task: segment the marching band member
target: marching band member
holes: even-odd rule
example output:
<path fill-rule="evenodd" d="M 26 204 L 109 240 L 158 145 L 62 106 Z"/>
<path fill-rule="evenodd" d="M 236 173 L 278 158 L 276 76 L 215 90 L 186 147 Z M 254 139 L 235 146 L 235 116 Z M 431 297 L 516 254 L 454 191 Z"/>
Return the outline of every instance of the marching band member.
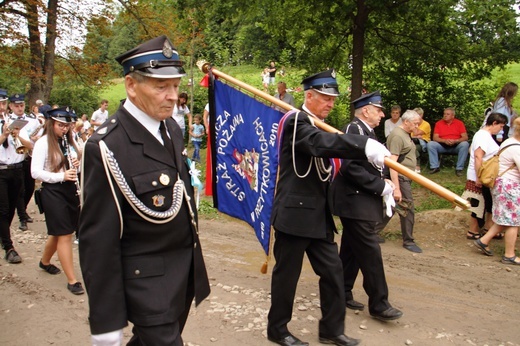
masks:
<path fill-rule="evenodd" d="M 36 117 L 33 114 L 25 115 L 25 94 L 14 94 L 9 99 L 9 106 L 12 112 L 11 117 L 12 120 L 24 120 L 28 122 L 21 131 L 25 132 L 26 136 L 29 140 L 30 144 L 23 143 L 26 149 L 25 154 L 25 158 L 23 162 L 23 182 L 22 193 L 17 205 L 17 212 L 20 222 L 19 229 L 25 232 L 28 228 L 27 223 L 32 223 L 33 219 L 27 214 L 27 206 L 31 199 L 35 188 L 35 182 L 31 175 L 31 157 L 27 154 L 31 151 L 36 139 L 30 137 L 40 124 Z"/>
<path fill-rule="evenodd" d="M 49 262 L 56 251 L 68 281 L 67 287 L 70 292 L 77 295 L 85 293 L 82 285 L 75 277 L 73 262 L 72 237 L 78 226 L 79 212 L 80 208 L 79 197 L 76 184 L 79 160 L 71 155 L 71 146 L 75 149 L 76 153 L 80 153 L 70 131 L 70 126 L 75 115 L 71 113 L 67 107 L 63 107 L 47 111 L 44 135 L 36 143 L 34 149 L 31 170 L 33 178 L 42 181 L 41 203 L 44 210 L 47 229 L 49 235 L 39 264 L 40 268 L 53 275 L 58 274 L 62 271 Z"/>
<path fill-rule="evenodd" d="M 1 117 L 0 121 L 1 125 L 0 144 L 0 238 L 2 247 L 5 251 L 5 258 L 8 263 L 21 263 L 22 259 L 14 248 L 10 232 L 10 227 L 19 198 L 22 190 L 23 182 L 23 167 L 24 155 L 17 153 L 16 143 L 25 143 L 25 145 L 30 145 L 28 138 L 24 135 L 26 131 L 20 131 L 19 127 L 9 129 L 10 120 L 7 111 L 7 104 L 8 98 L 6 89 L 0 89 L 0 109 Z"/>

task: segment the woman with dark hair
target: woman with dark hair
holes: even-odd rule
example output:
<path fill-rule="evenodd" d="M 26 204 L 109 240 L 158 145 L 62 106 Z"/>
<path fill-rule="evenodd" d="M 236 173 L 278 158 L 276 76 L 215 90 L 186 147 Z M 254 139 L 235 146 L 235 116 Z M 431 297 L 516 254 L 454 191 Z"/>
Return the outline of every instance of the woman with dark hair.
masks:
<path fill-rule="evenodd" d="M 499 175 L 492 190 L 493 206 L 492 212 L 494 225 L 489 229 L 488 233 L 475 241 L 476 247 L 486 255 L 492 256 L 493 254 L 488 245 L 493 237 L 500 232 L 504 232 L 505 250 L 501 262 L 505 264 L 520 265 L 520 260 L 515 253 L 515 245 L 520 224 L 520 118 L 514 119 L 514 135 L 504 142 L 501 146 L 502 151 L 499 157 Z"/>
<path fill-rule="evenodd" d="M 507 82 L 502 88 L 497 96 L 493 105 L 493 112 L 504 114 L 508 120 L 503 130 L 499 132 L 496 136 L 496 141 L 500 143 L 508 138 L 513 122 L 516 117 L 516 113 L 513 109 L 512 105 L 513 99 L 516 95 L 518 90 L 518 85 L 512 82 Z"/>
<path fill-rule="evenodd" d="M 466 199 L 469 198 L 473 201 L 471 209 L 471 214 L 469 224 L 469 230 L 466 235 L 467 239 L 476 239 L 480 238 L 482 234 L 480 228 L 484 227 L 483 232 L 492 225 L 490 216 L 492 209 L 492 201 L 490 189 L 482 185 L 477 175 L 477 173 L 483 162 L 487 160 L 497 153 L 499 147 L 492 137 L 501 131 L 508 120 L 506 116 L 499 113 L 493 112 L 487 118 L 484 127 L 475 133 L 469 150 L 470 158 L 467 170 L 467 179 L 465 189 L 462 198 Z M 486 213 L 489 214 L 486 219 Z"/>
<path fill-rule="evenodd" d="M 181 128 L 184 138 L 186 130 L 186 125 L 185 118 L 188 117 L 188 129 L 190 129 L 192 125 L 192 117 L 189 109 L 187 105 L 188 97 L 187 93 L 183 92 L 179 94 L 177 102 L 174 108 L 173 114 L 173 118 Z"/>
<path fill-rule="evenodd" d="M 77 295 L 85 293 L 82 284 L 76 279 L 73 263 L 72 236 L 77 229 L 79 216 L 80 206 L 77 181 L 77 170 L 81 153 L 74 139 L 70 130 L 74 115 L 65 107 L 47 111 L 45 115 L 47 119 L 45 123 L 44 135 L 35 143 L 31 168 L 32 177 L 42 181 L 41 203 L 44 209 L 46 226 L 49 234 L 40 262 L 39 267 L 50 274 L 59 274 L 61 270 L 49 262 L 56 251 L 68 281 L 67 287 L 70 292 Z"/>

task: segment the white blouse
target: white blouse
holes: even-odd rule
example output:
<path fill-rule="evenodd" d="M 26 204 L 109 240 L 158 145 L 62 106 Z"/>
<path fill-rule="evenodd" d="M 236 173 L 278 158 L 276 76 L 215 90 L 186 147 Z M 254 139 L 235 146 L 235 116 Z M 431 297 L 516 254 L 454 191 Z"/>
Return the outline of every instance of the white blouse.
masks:
<path fill-rule="evenodd" d="M 33 178 L 41 181 L 47 183 L 59 183 L 65 181 L 65 167 L 62 167 L 59 172 L 52 172 L 50 168 L 50 159 L 48 156 L 48 137 L 49 136 L 45 135 L 38 139 L 34 145 L 32 157 L 31 168 L 31 174 Z"/>

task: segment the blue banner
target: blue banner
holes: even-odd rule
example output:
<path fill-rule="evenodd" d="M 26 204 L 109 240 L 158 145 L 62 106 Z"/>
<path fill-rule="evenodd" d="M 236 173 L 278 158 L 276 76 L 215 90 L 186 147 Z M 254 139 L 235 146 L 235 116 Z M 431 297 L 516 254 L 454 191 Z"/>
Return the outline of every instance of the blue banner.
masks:
<path fill-rule="evenodd" d="M 266 254 L 269 254 L 270 218 L 274 196 L 278 163 L 277 142 L 278 123 L 284 114 L 219 81 L 215 81 L 214 87 L 215 107 L 214 123 L 215 138 L 213 142 L 216 158 L 213 167 L 216 180 L 216 197 L 218 210 L 227 214 L 245 221 L 252 226 Z"/>

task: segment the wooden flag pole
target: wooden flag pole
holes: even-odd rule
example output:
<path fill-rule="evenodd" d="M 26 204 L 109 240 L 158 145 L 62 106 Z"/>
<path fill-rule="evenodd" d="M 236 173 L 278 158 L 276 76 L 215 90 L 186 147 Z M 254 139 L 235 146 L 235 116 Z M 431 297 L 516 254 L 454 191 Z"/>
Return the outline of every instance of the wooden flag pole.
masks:
<path fill-rule="evenodd" d="M 385 158 L 385 165 L 412 180 L 464 210 L 470 208 L 470 202 L 457 195 L 451 191 L 417 173 L 400 164 L 399 163 L 388 158 Z M 211 66 L 208 62 L 202 60 L 197 62 L 197 65 L 203 73 L 208 73 L 210 69 L 214 75 L 226 80 L 231 83 L 258 96 L 287 111 L 294 109 L 294 107 L 256 88 L 218 70 Z M 344 133 L 331 126 L 323 122 L 317 121 L 313 124 L 324 131 L 334 133 L 342 134 Z"/>

